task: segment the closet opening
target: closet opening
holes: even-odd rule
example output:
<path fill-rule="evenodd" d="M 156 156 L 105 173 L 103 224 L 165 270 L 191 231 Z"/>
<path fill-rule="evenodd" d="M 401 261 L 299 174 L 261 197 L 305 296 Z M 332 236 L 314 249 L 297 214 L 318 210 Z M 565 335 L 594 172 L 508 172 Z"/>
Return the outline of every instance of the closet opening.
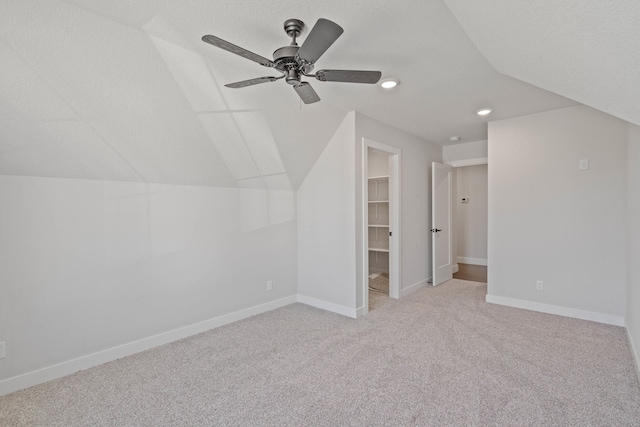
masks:
<path fill-rule="evenodd" d="M 399 212 L 399 160 L 400 152 L 397 148 L 365 140 L 364 160 L 365 186 L 364 190 L 365 200 L 365 234 L 365 287 L 364 291 L 366 312 L 370 309 L 375 309 L 375 301 L 381 298 L 399 298 L 399 239 L 400 235 Z"/>
<path fill-rule="evenodd" d="M 368 280 L 369 291 L 389 296 L 389 179 L 387 167 L 381 172 L 368 177 L 368 214 L 369 263 Z M 389 156 L 370 149 L 369 158 L 370 166 L 374 158 L 381 156 L 386 164 Z"/>

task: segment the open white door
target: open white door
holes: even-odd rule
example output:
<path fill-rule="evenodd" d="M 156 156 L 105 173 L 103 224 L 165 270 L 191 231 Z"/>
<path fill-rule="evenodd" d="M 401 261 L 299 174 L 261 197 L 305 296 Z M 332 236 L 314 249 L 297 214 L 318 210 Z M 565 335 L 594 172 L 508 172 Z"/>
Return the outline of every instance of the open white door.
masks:
<path fill-rule="evenodd" d="M 432 162 L 432 254 L 433 276 L 433 286 L 438 285 L 452 278 L 453 274 L 452 249 L 452 211 L 451 207 L 452 189 L 452 166 Z"/>

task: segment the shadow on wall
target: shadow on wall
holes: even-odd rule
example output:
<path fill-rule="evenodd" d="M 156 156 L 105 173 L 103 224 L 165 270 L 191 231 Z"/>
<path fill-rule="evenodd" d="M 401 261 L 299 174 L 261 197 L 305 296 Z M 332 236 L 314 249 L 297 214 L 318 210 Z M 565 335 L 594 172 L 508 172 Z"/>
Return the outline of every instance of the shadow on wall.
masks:
<path fill-rule="evenodd" d="M 239 187 L 278 190 L 291 190 L 291 184 L 281 159 L 271 130 L 267 121 L 260 111 L 235 111 L 231 110 L 210 68 L 202 55 L 149 35 L 155 47 L 164 61 L 216 149 L 221 156 Z"/>
<path fill-rule="evenodd" d="M 220 90 L 212 71 L 202 55 L 155 37 L 149 36 L 192 108 L 206 133 L 227 167 L 240 190 L 238 192 L 242 230 L 246 232 L 295 219 L 295 199 L 290 180 L 283 164 L 275 142 L 273 134 L 264 115 L 258 111 L 232 111 Z"/>

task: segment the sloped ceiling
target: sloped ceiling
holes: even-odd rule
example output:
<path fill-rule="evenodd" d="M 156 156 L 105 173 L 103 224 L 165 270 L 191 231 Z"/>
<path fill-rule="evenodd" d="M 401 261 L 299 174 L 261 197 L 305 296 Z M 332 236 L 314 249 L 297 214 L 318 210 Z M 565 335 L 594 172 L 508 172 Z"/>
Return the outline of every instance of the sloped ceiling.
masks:
<path fill-rule="evenodd" d="M 54 0 L 42 1 L 2 0 L 0 8 L 0 174 L 277 189 L 297 188 L 348 111 L 354 110 L 437 144 L 447 144 L 451 135 L 461 136 L 462 142 L 486 139 L 486 121 L 473 113 L 485 105 L 495 109 L 492 120 L 569 106 L 576 102 L 524 82 L 496 72 L 442 1 L 347 1 L 329 0 L 321 2 L 242 0 L 232 2 L 217 0 Z M 301 104 L 293 89 L 282 81 L 241 89 L 226 89 L 225 83 L 274 74 L 271 70 L 201 42 L 203 34 L 213 34 L 268 58 L 275 49 L 290 43 L 281 26 L 287 18 L 299 18 L 311 27 L 320 16 L 335 21 L 346 31 L 318 62 L 317 68 L 382 70 L 383 77 L 398 77 L 402 84 L 391 92 L 374 85 L 311 82 L 323 101 L 310 105 Z M 452 2 L 451 9 L 460 14 L 461 3 Z"/>
<path fill-rule="evenodd" d="M 472 2 L 464 0 L 444 0 L 469 36 L 495 69 L 499 72 L 572 99 L 633 123 L 640 125 L 640 2 L 636 0 L 603 1 L 599 0 L 564 1 L 551 0 L 533 1 L 494 0 L 490 2 Z"/>

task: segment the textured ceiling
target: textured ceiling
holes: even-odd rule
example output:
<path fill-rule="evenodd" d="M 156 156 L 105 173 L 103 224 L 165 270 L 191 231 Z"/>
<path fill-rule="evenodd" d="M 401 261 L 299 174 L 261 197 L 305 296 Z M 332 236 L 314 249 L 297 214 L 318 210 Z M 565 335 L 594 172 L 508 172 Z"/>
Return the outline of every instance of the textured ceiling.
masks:
<path fill-rule="evenodd" d="M 497 71 L 572 99 L 633 123 L 640 125 L 640 0 L 603 1 L 599 0 L 561 1 L 553 0 L 531 1 L 495 0 L 488 2 L 472 2 L 465 0 L 444 0 L 482 53 Z"/>
<path fill-rule="evenodd" d="M 0 9 L 0 174 L 5 174 L 277 189 L 297 188 L 348 111 L 354 110 L 432 142 L 446 145 L 450 136 L 459 135 L 463 142 L 486 139 L 486 120 L 476 116 L 473 111 L 486 105 L 495 109 L 493 120 L 568 106 L 575 102 L 521 81 L 527 79 L 517 72 L 510 73 L 517 79 L 496 72 L 442 1 L 328 1 L 320 2 L 241 0 L 233 2 L 214 0 L 93 0 L 45 1 L 1 0 Z M 317 68 L 382 70 L 383 77 L 398 77 L 402 84 L 391 92 L 374 85 L 311 82 L 323 101 L 302 106 L 293 89 L 282 81 L 241 89 L 224 88 L 225 83 L 274 74 L 271 70 L 201 42 L 201 35 L 213 34 L 268 58 L 275 49 L 290 43 L 281 26 L 287 18 L 300 18 L 311 27 L 320 16 L 335 21 L 346 31 L 318 62 Z M 472 28 L 474 23 L 456 1 L 450 7 Z"/>

